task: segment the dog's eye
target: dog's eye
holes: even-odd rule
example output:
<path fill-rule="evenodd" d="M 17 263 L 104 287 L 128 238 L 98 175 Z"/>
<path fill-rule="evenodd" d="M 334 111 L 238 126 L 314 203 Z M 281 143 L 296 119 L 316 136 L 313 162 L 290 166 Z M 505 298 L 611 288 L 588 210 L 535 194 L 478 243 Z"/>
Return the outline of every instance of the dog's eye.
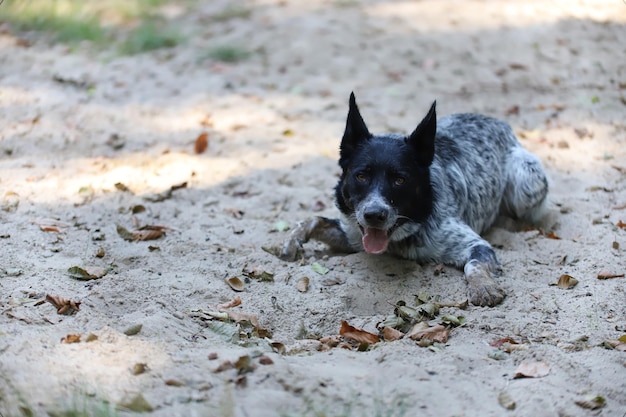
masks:
<path fill-rule="evenodd" d="M 365 182 L 367 179 L 367 175 L 364 173 L 361 172 L 356 174 L 356 179 L 361 182 Z"/>
<path fill-rule="evenodd" d="M 401 177 L 396 177 L 394 181 L 394 184 L 398 186 L 403 185 L 405 182 L 405 178 Z"/>

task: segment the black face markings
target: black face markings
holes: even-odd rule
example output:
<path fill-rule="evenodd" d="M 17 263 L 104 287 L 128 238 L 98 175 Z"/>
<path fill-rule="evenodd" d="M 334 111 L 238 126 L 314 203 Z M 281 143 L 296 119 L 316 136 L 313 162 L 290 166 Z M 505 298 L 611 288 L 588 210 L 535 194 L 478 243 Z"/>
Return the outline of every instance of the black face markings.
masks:
<path fill-rule="evenodd" d="M 338 207 L 346 215 L 352 214 L 360 202 L 364 201 L 373 193 L 377 194 L 389 204 L 403 221 L 411 220 L 417 222 L 425 220 L 432 210 L 432 196 L 429 169 L 418 162 L 415 158 L 414 149 L 406 143 L 402 136 L 373 136 L 356 148 L 348 158 L 344 160 L 344 171 L 336 189 Z"/>

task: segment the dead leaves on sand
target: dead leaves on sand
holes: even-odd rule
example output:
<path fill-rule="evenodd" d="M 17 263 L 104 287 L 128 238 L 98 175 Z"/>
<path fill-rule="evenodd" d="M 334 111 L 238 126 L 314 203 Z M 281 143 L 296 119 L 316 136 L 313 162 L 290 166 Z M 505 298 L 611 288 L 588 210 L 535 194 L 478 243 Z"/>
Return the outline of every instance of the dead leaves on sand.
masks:
<path fill-rule="evenodd" d="M 197 319 L 206 324 L 207 327 L 215 333 L 223 337 L 224 340 L 233 343 L 244 344 L 253 338 L 267 338 L 271 337 L 271 331 L 260 326 L 259 320 L 257 315 L 233 309 L 237 307 L 241 307 L 243 303 L 240 297 L 237 296 L 228 302 L 220 304 L 206 310 L 201 308 L 191 310 L 190 314 L 192 318 Z"/>
<path fill-rule="evenodd" d="M 70 300 L 59 296 L 55 296 L 48 294 L 45 299 L 45 301 L 55 306 L 58 314 L 73 314 L 79 311 L 81 302 L 75 301 Z"/>
<path fill-rule="evenodd" d="M 140 241 L 153 240 L 158 239 L 164 236 L 166 230 L 170 230 L 170 228 L 163 226 L 149 225 L 141 227 L 134 231 L 130 231 L 120 225 L 116 225 L 117 232 L 120 237 L 127 241 Z"/>

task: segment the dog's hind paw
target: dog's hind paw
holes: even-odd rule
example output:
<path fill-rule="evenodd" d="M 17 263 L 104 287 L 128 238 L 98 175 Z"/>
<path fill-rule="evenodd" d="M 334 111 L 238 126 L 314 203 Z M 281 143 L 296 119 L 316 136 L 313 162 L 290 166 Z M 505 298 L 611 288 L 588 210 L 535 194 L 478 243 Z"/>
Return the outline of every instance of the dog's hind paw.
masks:
<path fill-rule="evenodd" d="M 469 298 L 470 302 L 474 305 L 481 306 L 487 306 L 491 307 L 501 303 L 505 297 L 505 293 L 493 280 L 488 266 L 484 264 L 467 264 L 465 270 L 465 276 L 467 281 Z"/>

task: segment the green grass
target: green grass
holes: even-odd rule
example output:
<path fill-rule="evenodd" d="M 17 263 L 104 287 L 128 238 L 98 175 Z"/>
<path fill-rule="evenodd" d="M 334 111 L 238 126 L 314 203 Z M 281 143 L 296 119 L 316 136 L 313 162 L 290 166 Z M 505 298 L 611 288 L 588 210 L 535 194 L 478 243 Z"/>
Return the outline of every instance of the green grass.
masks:
<path fill-rule="evenodd" d="M 251 14 L 251 10 L 248 8 L 240 6 L 231 5 L 226 8 L 212 16 L 212 20 L 216 22 L 222 22 L 234 19 L 245 19 L 249 18 Z"/>
<path fill-rule="evenodd" d="M 122 53 L 133 54 L 151 51 L 155 49 L 175 46 L 183 40 L 182 36 L 171 29 L 160 14 L 159 7 L 166 4 L 169 0 L 109 0 L 105 1 L 93 0 L 7 0 L 0 7 L 0 21 L 6 21 L 14 30 L 22 32 L 31 31 L 40 32 L 49 36 L 52 42 L 60 42 L 72 45 L 87 41 L 100 48 L 105 48 L 112 44 L 117 44 Z M 179 0 L 179 3 L 187 4 L 190 0 Z"/>
<path fill-rule="evenodd" d="M 250 55 L 249 51 L 241 47 L 233 45 L 220 45 L 222 46 L 217 46 L 209 50 L 207 54 L 207 57 L 213 60 L 219 61 L 227 63 L 235 63 L 247 59 Z"/>
<path fill-rule="evenodd" d="M 123 54 L 131 55 L 163 48 L 168 48 L 173 47 L 181 42 L 182 36 L 177 32 L 164 26 L 158 22 L 152 21 L 146 21 L 131 31 L 121 45 L 120 49 Z"/>

